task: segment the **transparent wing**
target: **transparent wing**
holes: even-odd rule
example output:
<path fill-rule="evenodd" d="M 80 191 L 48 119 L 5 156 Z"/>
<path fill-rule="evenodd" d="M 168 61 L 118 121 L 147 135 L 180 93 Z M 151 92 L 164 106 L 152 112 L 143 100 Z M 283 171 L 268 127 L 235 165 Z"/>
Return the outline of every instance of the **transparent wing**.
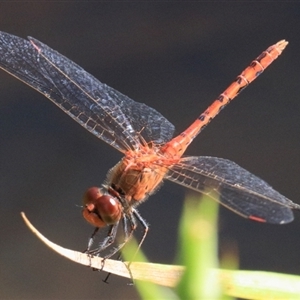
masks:
<path fill-rule="evenodd" d="M 160 144 L 170 140 L 174 131 L 174 126 L 158 112 L 144 104 L 136 102 L 112 88 L 102 83 L 69 59 L 35 39 L 29 37 L 29 41 L 0 31 L 0 68 L 6 71 L 43 94 L 86 129 L 104 141 L 122 152 L 129 150 L 138 149 L 139 145 L 145 141 Z"/>
<path fill-rule="evenodd" d="M 186 187 L 205 194 L 216 200 L 239 215 L 258 221 L 281 224 L 293 221 L 293 213 L 291 209 L 299 209 L 300 206 L 294 203 L 273 189 L 271 186 L 261 179 L 255 176 L 232 161 L 220 158 L 212 157 L 187 157 L 181 159 L 179 163 L 171 167 L 166 177 L 168 179 Z"/>

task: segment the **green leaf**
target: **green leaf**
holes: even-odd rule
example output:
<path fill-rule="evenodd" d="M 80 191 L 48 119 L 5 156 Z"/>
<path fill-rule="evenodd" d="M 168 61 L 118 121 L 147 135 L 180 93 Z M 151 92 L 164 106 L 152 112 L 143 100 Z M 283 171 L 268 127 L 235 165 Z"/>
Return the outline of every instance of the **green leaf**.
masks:
<path fill-rule="evenodd" d="M 179 261 L 187 268 L 177 289 L 179 295 L 181 299 L 219 299 L 221 294 L 219 280 L 210 270 L 218 267 L 217 227 L 218 203 L 205 196 L 200 201 L 199 194 L 188 196 L 186 200 L 183 214 L 180 225 L 180 250 Z"/>

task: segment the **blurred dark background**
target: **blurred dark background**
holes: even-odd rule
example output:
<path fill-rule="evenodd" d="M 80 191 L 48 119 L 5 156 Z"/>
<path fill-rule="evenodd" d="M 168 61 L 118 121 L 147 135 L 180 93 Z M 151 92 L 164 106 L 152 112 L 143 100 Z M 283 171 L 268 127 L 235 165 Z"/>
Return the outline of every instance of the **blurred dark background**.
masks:
<path fill-rule="evenodd" d="M 176 133 L 180 133 L 210 104 L 253 59 L 269 46 L 282 39 L 287 39 L 290 43 L 282 56 L 215 119 L 191 145 L 187 154 L 216 156 L 230 159 L 267 181 L 279 191 L 294 201 L 300 203 L 299 191 L 300 151 L 300 88 L 299 84 L 300 55 L 300 3 L 199 3 L 195 2 L 159 3 L 112 2 L 108 3 L 86 2 L 37 2 L 21 3 L 0 3 L 0 30 L 22 37 L 33 36 L 76 62 L 102 81 L 134 99 L 158 110 L 176 126 Z M 25 226 L 19 212 L 24 211 L 36 227 L 51 240 L 65 247 L 82 251 L 93 229 L 81 218 L 81 197 L 86 188 L 101 184 L 107 172 L 121 157 L 119 153 L 90 134 L 41 95 L 4 72 L 0 72 L 0 162 L 1 240 L 0 299 L 138 299 L 134 288 L 127 286 L 128 280 L 112 277 L 109 286 L 100 282 L 105 275 L 68 261 L 47 249 Z M 282 226 L 260 224 L 241 218 L 222 208 L 220 219 L 220 248 L 226 248 L 232 244 L 238 245 L 241 268 L 300 274 L 300 213 L 295 211 L 295 222 Z M 152 227 L 142 248 L 152 262 L 171 263 L 175 260 L 177 228 L 186 191 L 183 187 L 167 182 L 150 200 L 140 206 L 139 210 Z"/>

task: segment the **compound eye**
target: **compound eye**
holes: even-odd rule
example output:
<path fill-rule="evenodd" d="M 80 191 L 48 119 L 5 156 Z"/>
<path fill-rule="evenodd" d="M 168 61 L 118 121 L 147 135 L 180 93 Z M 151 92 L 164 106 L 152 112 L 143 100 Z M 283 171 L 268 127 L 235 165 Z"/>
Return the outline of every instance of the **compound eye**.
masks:
<path fill-rule="evenodd" d="M 95 206 L 102 220 L 108 225 L 116 224 L 121 218 L 122 214 L 122 208 L 120 202 L 115 198 L 109 195 L 104 195 L 99 198 L 98 198 L 96 204 L 95 202 Z"/>
<path fill-rule="evenodd" d="M 92 187 L 85 192 L 84 198 L 84 202 L 85 206 L 82 213 L 85 219 L 91 224 L 96 227 L 104 227 L 108 225 L 112 225 L 117 223 L 121 219 L 122 215 L 122 208 L 120 202 L 115 198 L 108 194 L 103 194 L 100 188 Z"/>
<path fill-rule="evenodd" d="M 92 203 L 102 196 L 104 195 L 99 187 L 90 187 L 84 194 L 83 201 L 85 205 L 91 203 Z"/>

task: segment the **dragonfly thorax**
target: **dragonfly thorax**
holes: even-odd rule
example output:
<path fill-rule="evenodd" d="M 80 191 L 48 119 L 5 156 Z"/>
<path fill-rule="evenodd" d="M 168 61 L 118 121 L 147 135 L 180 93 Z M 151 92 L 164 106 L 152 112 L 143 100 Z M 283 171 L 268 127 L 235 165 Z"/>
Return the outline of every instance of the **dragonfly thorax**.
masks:
<path fill-rule="evenodd" d="M 154 154 L 152 149 L 152 153 L 148 153 L 144 155 L 133 155 L 133 152 L 129 153 L 114 167 L 108 172 L 108 185 L 122 195 L 128 204 L 135 206 L 140 202 L 146 200 L 149 195 L 154 193 L 157 188 L 161 183 L 168 170 L 166 162 L 164 162 L 164 157 Z"/>

